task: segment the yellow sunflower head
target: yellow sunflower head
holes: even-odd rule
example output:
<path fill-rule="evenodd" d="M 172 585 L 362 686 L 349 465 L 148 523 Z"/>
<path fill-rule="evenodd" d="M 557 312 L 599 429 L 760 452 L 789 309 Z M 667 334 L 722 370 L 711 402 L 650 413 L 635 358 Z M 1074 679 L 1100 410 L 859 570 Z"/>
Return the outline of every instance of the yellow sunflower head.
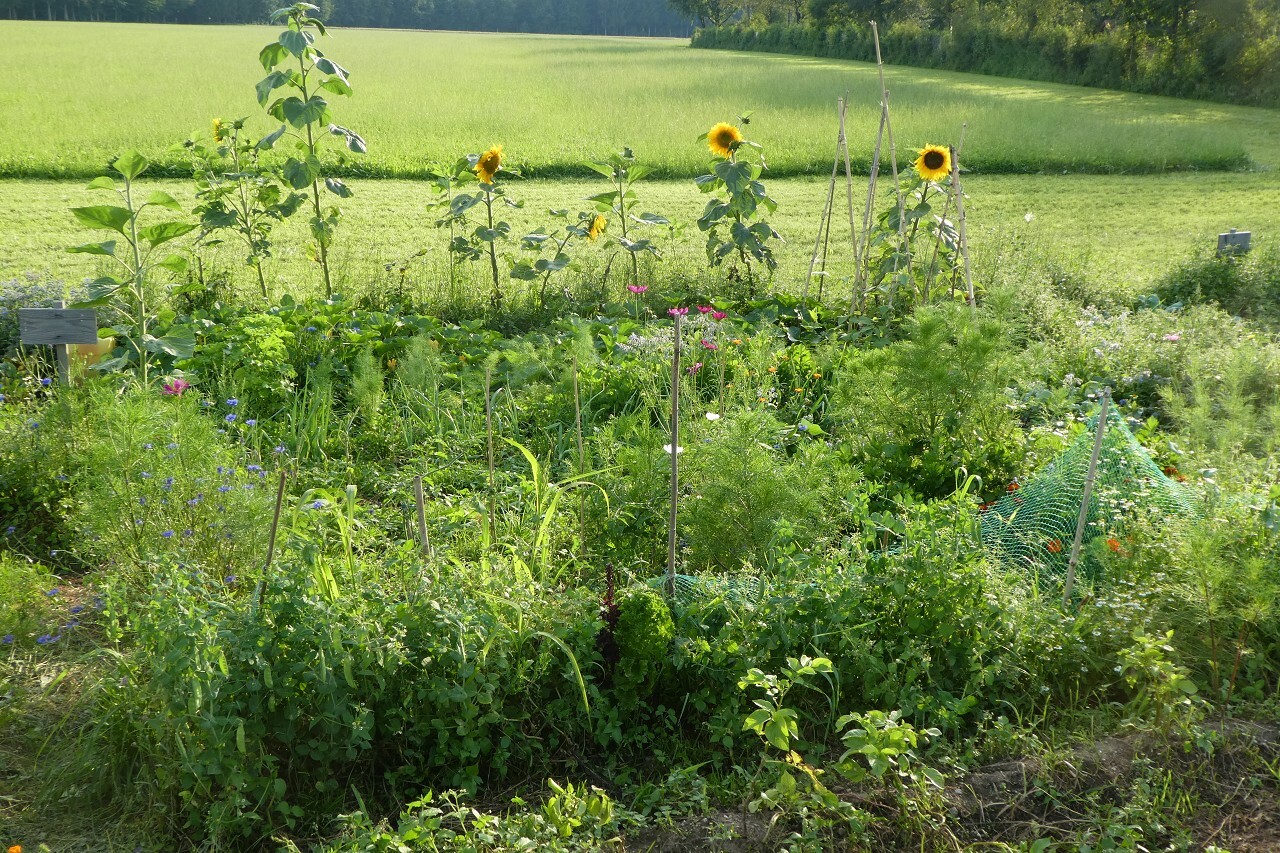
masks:
<path fill-rule="evenodd" d="M 607 218 L 602 214 L 597 214 L 592 220 L 588 230 L 587 236 L 590 241 L 594 241 L 606 230 L 607 224 Z"/>
<path fill-rule="evenodd" d="M 738 127 L 725 122 L 721 122 L 713 126 L 707 135 L 707 143 L 710 150 L 719 156 L 727 158 L 731 156 L 743 139 L 742 134 Z"/>
<path fill-rule="evenodd" d="M 934 145 L 928 145 L 920 150 L 918 156 L 913 165 L 921 179 L 929 181 L 938 181 L 948 176 L 951 171 L 951 159 L 949 147 Z"/>
<path fill-rule="evenodd" d="M 501 165 L 502 145 L 495 145 L 480 155 L 475 168 L 477 175 L 482 183 L 491 184 Z"/>
<path fill-rule="evenodd" d="M 218 118 L 214 118 L 212 121 L 212 135 L 215 142 L 223 142 L 226 136 L 226 130 L 222 119 Z"/>

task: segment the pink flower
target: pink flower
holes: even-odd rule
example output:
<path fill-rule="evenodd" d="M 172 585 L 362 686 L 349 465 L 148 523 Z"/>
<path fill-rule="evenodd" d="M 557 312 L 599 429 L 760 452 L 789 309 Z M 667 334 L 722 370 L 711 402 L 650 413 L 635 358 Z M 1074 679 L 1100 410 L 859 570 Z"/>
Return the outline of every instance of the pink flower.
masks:
<path fill-rule="evenodd" d="M 713 306 L 704 306 L 700 305 L 696 307 L 700 313 L 705 314 L 709 313 L 713 311 Z"/>
<path fill-rule="evenodd" d="M 185 391 L 191 387 L 191 384 L 185 380 L 180 378 L 176 378 L 170 382 L 162 383 L 162 393 L 169 396 L 181 396 Z"/>
<path fill-rule="evenodd" d="M 714 320 L 719 321 L 724 319 L 727 317 L 727 313 L 722 311 L 713 311 L 711 315 Z"/>
<path fill-rule="evenodd" d="M 686 368 L 686 373 L 690 375 L 694 375 L 698 373 L 703 367 L 703 363 L 697 362 L 692 365 Z"/>
<path fill-rule="evenodd" d="M 1176 342 L 1181 339 L 1181 335 L 1177 332 L 1163 335 L 1163 340 L 1169 342 Z"/>
<path fill-rule="evenodd" d="M 667 312 L 673 317 L 680 316 L 684 316 L 689 313 L 689 309 L 686 307 L 673 307 Z"/>
<path fill-rule="evenodd" d="M 701 339 L 701 344 L 706 350 L 714 351 L 718 349 L 717 344 L 711 341 L 705 339 Z"/>
<path fill-rule="evenodd" d="M 646 285 L 639 285 L 629 284 L 627 286 L 627 290 L 636 295 L 645 293 L 650 288 Z"/>

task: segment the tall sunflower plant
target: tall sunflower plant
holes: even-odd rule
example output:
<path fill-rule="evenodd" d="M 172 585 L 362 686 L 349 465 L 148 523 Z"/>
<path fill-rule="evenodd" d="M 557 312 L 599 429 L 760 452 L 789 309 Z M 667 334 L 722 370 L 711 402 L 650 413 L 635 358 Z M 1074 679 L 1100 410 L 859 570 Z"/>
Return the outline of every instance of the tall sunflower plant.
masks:
<path fill-rule="evenodd" d="M 585 165 L 608 180 L 611 187 L 609 191 L 589 196 L 587 200 L 594 203 L 600 214 L 608 214 L 619 223 L 618 233 L 611 238 L 630 255 L 631 279 L 628 288 L 646 286 L 640 281 L 639 255 L 647 253 L 660 260 L 661 252 L 652 239 L 637 237 L 635 226 L 670 226 L 670 219 L 650 212 L 635 213 L 640 201 L 632 185 L 652 172 L 649 167 L 636 163 L 633 150 L 625 146 L 622 151 L 615 152 L 603 161 L 587 161 Z"/>
<path fill-rule="evenodd" d="M 568 209 L 553 209 L 548 211 L 549 215 L 566 224 L 552 228 L 542 227 L 520 238 L 520 248 L 538 255 L 535 260 L 518 260 L 511 267 L 509 275 L 513 279 L 532 282 L 540 280 L 539 295 L 539 307 L 545 310 L 548 284 L 552 276 L 573 265 L 573 260 L 567 250 L 571 241 L 584 238 L 590 242 L 597 242 L 607 229 L 608 221 L 603 214 L 580 210 L 572 221 Z"/>
<path fill-rule="evenodd" d="M 716 158 L 709 166 L 709 172 L 694 179 L 700 192 L 712 195 L 697 222 L 699 230 L 707 234 L 706 250 L 709 264 L 714 267 L 731 262 L 730 279 L 747 281 L 749 292 L 754 292 L 756 265 L 764 265 L 772 275 L 777 266 L 771 245 L 772 241 L 783 242 L 781 235 L 761 216 L 761 212 L 773 213 L 778 205 L 768 194 L 760 179 L 767 166 L 762 146 L 745 138 L 739 126 L 721 121 L 697 139 L 705 143 Z M 749 114 L 738 118 L 741 125 L 749 124 Z"/>
<path fill-rule="evenodd" d="M 457 161 L 450 173 L 432 175 L 432 191 L 443 195 L 436 203 L 446 211 L 435 223 L 436 227 L 448 227 L 453 235 L 448 248 L 456 262 L 488 260 L 492 285 L 490 304 L 496 309 L 500 307 L 503 299 L 497 245 L 511 240 L 511 225 L 504 220 L 495 219 L 495 208 L 522 208 L 524 203 L 508 197 L 501 176 L 519 176 L 517 172 L 504 167 L 502 145 L 495 145 L 481 153 L 469 154 Z"/>
<path fill-rule="evenodd" d="M 894 202 L 880 215 L 868 241 L 866 260 L 868 290 L 885 310 L 895 313 L 908 313 L 915 305 L 961 296 L 962 257 L 958 229 L 951 217 L 956 209 L 952 179 L 952 152 L 948 146 L 929 144 L 918 150 L 910 171 L 904 173 Z"/>

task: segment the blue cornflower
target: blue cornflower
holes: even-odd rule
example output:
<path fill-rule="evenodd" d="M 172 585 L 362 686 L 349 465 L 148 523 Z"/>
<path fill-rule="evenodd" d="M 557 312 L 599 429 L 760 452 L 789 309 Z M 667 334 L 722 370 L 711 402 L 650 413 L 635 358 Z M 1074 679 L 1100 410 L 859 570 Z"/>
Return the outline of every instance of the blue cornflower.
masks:
<path fill-rule="evenodd" d="M 40 380 L 43 387 L 49 387 L 52 383 L 52 378 L 44 378 Z"/>
<path fill-rule="evenodd" d="M 138 501 L 139 505 L 145 506 L 147 502 L 146 496 L 142 496 L 137 499 L 139 500 Z"/>
<path fill-rule="evenodd" d="M 257 422 L 256 419 L 247 419 L 245 422 L 246 425 L 251 427 L 256 425 Z"/>
<path fill-rule="evenodd" d="M 47 597 L 52 597 L 58 595 L 61 588 L 55 587 L 49 590 L 45 593 Z"/>
<path fill-rule="evenodd" d="M 226 401 L 226 405 L 233 407 L 237 406 L 239 401 L 235 398 L 231 398 Z"/>
<path fill-rule="evenodd" d="M 149 479 L 153 476 L 150 472 L 144 471 L 140 473 L 141 479 Z"/>
<path fill-rule="evenodd" d="M 175 482 L 175 478 L 171 476 L 166 478 L 163 482 L 163 487 L 166 489 L 171 489 Z"/>
<path fill-rule="evenodd" d="M 226 415 L 224 420 L 229 423 L 236 422 L 237 416 L 233 413 Z"/>
<path fill-rule="evenodd" d="M 189 529 L 184 529 L 183 534 L 184 538 L 191 538 L 194 534 L 194 530 L 187 528 Z"/>
<path fill-rule="evenodd" d="M 68 630 L 73 629 L 79 626 L 80 624 L 79 620 L 72 620 L 63 625 L 63 630 Z"/>
<path fill-rule="evenodd" d="M 225 484 L 218 487 L 218 491 L 221 493 L 225 493 L 231 491 L 231 486 Z"/>
<path fill-rule="evenodd" d="M 313 326 L 307 326 L 305 329 L 306 332 L 311 332 L 313 333 L 318 331 L 317 326 L 311 325 Z"/>
<path fill-rule="evenodd" d="M 6 528 L 6 535 L 12 535 L 16 530 L 16 526 L 11 525 Z"/>
<path fill-rule="evenodd" d="M 278 445 L 274 448 L 274 452 L 278 454 L 285 453 L 287 448 L 283 445 Z"/>
<path fill-rule="evenodd" d="M 0 638 L 0 643 L 7 644 L 13 644 L 15 639 L 13 634 L 7 634 Z"/>
<path fill-rule="evenodd" d="M 324 507 L 326 502 L 320 499 L 316 499 L 310 506 L 314 509 L 320 509 Z"/>
<path fill-rule="evenodd" d="M 1 403 L 5 402 L 6 398 L 4 394 L 0 394 L 0 403 Z"/>
<path fill-rule="evenodd" d="M 233 584 L 237 581 L 237 576 L 233 574 L 225 577 L 223 581 L 227 584 Z"/>
<path fill-rule="evenodd" d="M 37 638 L 37 643 L 41 645 L 49 644 L 57 641 L 60 637 L 60 635 L 56 635 L 44 634 Z"/>
<path fill-rule="evenodd" d="M 170 530 L 166 530 L 161 533 L 163 538 L 169 539 L 174 535 L 174 531 Z"/>
<path fill-rule="evenodd" d="M 171 442 L 166 445 L 166 448 L 171 450 L 179 448 L 179 444 L 175 442 Z"/>
<path fill-rule="evenodd" d="M 252 472 L 259 471 L 263 470 L 261 466 L 252 464 L 247 466 L 246 467 L 246 471 Z"/>
<path fill-rule="evenodd" d="M 153 449 L 153 444 L 151 443 L 146 443 L 142 446 L 144 450 L 149 450 Z"/>
<path fill-rule="evenodd" d="M 70 608 L 69 611 L 73 615 L 81 612 L 85 609 L 83 605 L 75 605 Z"/>

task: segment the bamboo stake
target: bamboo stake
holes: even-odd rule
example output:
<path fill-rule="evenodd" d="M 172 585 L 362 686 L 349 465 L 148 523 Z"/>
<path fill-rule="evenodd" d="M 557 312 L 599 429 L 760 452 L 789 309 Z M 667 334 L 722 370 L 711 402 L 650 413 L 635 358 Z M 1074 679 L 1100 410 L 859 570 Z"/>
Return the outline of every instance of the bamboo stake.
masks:
<path fill-rule="evenodd" d="M 575 423 L 578 457 L 578 475 L 585 473 L 585 453 L 583 435 L 579 380 L 579 366 L 576 354 L 572 363 L 572 378 L 575 413 Z M 579 488 L 579 535 L 581 546 L 585 552 L 586 543 L 585 530 L 585 503 L 586 497 L 585 490 Z"/>
<path fill-rule="evenodd" d="M 833 202 L 843 140 L 843 129 L 842 125 L 837 138 L 836 150 L 826 198 L 819 224 L 804 286 L 802 292 L 802 304 L 807 303 L 809 286 L 813 278 L 825 227 L 829 234 L 829 221 L 832 214 Z M 843 99 L 838 99 L 837 110 L 839 116 L 843 103 Z M 823 270 L 825 273 L 825 257 Z"/>
<path fill-rule="evenodd" d="M 865 288 L 867 272 L 866 266 L 869 244 L 870 224 L 878 180 L 881 151 L 887 117 L 887 107 L 882 102 L 880 120 L 869 175 L 867 198 L 863 214 L 863 227 L 860 241 L 861 252 L 855 252 L 855 256 L 860 258 L 855 274 L 854 285 L 851 301 L 851 315 L 865 304 Z"/>
<path fill-rule="evenodd" d="M 859 249 L 853 202 L 853 181 L 850 156 L 847 138 L 846 120 L 848 105 L 848 93 L 840 100 L 839 121 L 839 138 L 844 157 L 844 168 L 846 185 L 847 209 L 849 221 L 851 242 L 854 253 L 855 272 L 860 265 Z"/>
<path fill-rule="evenodd" d="M 952 179 L 956 203 L 960 246 L 961 255 L 963 259 L 967 298 L 971 313 L 976 313 L 976 302 L 972 279 L 970 259 L 967 243 L 967 235 L 963 199 L 963 191 L 960 183 L 959 158 L 959 152 L 958 148 L 951 148 L 952 164 Z"/>
<path fill-rule="evenodd" d="M 1109 389 L 1104 389 L 1096 429 L 1095 440 L 1086 476 L 1080 508 L 1064 585 L 1063 608 L 1068 607 L 1073 586 L 1085 528 L 1087 524 L 1088 511 L 1106 427 L 1109 407 Z"/>
<path fill-rule="evenodd" d="M 896 146 L 889 117 L 889 94 L 884 79 L 883 66 L 877 22 L 870 21 L 875 44 L 877 68 L 881 90 L 887 139 L 889 143 L 891 170 L 899 214 L 898 229 L 899 239 L 905 251 L 907 275 L 910 275 L 912 266 L 910 246 L 905 244 L 905 201 L 902 193 L 896 157 Z M 892 309 L 896 287 L 896 275 L 895 282 L 890 288 L 888 295 L 888 307 Z M 899 272 L 895 253 L 894 273 Z"/>
<path fill-rule="evenodd" d="M 674 340 L 671 377 L 670 462 L 670 506 L 668 540 L 668 556 L 666 584 L 667 595 L 673 598 L 675 590 L 675 574 L 677 542 L 678 486 L 679 428 L 680 360 L 681 352 L 681 314 L 674 314 Z"/>

